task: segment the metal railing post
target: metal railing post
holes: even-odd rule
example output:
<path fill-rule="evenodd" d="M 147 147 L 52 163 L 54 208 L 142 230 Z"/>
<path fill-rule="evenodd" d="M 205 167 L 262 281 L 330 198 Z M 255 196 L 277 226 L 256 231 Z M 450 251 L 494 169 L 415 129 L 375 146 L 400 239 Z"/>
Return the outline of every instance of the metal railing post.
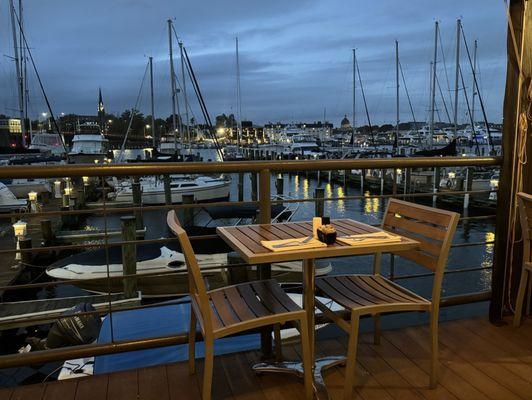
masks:
<path fill-rule="evenodd" d="M 123 274 L 128 275 L 136 274 L 136 264 L 137 260 L 136 253 L 136 245 L 127 243 L 122 245 L 122 252 Z M 135 220 L 137 219 L 133 216 L 123 216 L 121 219 L 122 237 L 124 242 L 134 241 L 136 237 Z M 135 277 L 123 278 L 123 287 L 126 298 L 131 298 L 135 296 L 137 289 L 137 282 Z"/>

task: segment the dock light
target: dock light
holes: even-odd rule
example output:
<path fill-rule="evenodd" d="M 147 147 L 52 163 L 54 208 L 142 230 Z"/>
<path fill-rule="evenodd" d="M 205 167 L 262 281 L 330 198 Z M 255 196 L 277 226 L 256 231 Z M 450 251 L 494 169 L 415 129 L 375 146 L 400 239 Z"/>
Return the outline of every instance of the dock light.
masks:
<path fill-rule="evenodd" d="M 402 169 L 398 169 L 396 170 L 397 174 L 397 175 L 401 175 L 402 173 Z"/>
<path fill-rule="evenodd" d="M 21 220 L 18 221 L 12 225 L 14 230 L 14 234 L 16 239 L 16 249 L 19 250 L 20 248 L 20 239 L 24 237 L 27 233 L 27 223 Z M 15 260 L 21 260 L 21 256 L 20 252 L 16 252 Z"/>
<path fill-rule="evenodd" d="M 99 162 L 99 160 L 95 159 L 94 162 L 96 164 L 100 163 Z"/>
<path fill-rule="evenodd" d="M 490 186 L 493 188 L 498 188 L 499 184 L 499 179 L 491 179 L 490 182 Z"/>
<path fill-rule="evenodd" d="M 72 192 L 72 188 L 70 187 L 65 187 L 64 192 L 65 195 L 70 196 Z"/>
<path fill-rule="evenodd" d="M 451 179 L 455 179 L 456 175 L 456 173 L 454 172 L 449 172 L 448 174 L 448 178 Z"/>
<path fill-rule="evenodd" d="M 62 197 L 61 194 L 61 181 L 57 180 L 55 181 L 54 182 L 54 198 L 58 199 Z"/>
<path fill-rule="evenodd" d="M 27 232 L 27 223 L 21 220 L 19 220 L 12 225 L 14 230 L 14 233 L 17 238 L 21 237 L 26 236 Z"/>
<path fill-rule="evenodd" d="M 88 185 L 89 183 L 89 179 L 91 179 L 87 176 L 83 176 L 82 178 L 84 185 Z"/>
<path fill-rule="evenodd" d="M 30 210 L 32 213 L 36 213 L 37 211 L 37 199 L 38 193 L 34 191 L 32 191 L 28 193 L 28 197 L 30 205 Z"/>
<path fill-rule="evenodd" d="M 28 193 L 28 197 L 30 202 L 33 201 L 33 202 L 37 200 L 38 193 L 34 191 L 32 191 Z"/>

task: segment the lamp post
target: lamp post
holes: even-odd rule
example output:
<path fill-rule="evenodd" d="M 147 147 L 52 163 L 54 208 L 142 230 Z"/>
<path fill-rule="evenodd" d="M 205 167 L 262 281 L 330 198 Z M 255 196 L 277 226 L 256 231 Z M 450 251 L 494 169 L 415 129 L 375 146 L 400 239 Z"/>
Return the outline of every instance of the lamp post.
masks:
<path fill-rule="evenodd" d="M 26 236 L 27 232 L 27 223 L 21 220 L 19 220 L 12 225 L 14 230 L 14 234 L 16 239 L 16 249 L 20 251 L 20 240 Z M 16 252 L 15 260 L 21 260 L 21 255 L 19 251 Z"/>
<path fill-rule="evenodd" d="M 61 182 L 60 180 L 56 180 L 55 182 L 54 180 L 54 198 L 57 199 L 61 198 Z"/>

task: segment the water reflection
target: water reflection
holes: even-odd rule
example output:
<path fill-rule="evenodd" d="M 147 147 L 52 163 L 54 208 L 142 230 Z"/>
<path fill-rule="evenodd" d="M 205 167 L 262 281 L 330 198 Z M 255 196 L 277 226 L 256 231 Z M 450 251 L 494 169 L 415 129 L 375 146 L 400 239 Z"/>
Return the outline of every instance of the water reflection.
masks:
<path fill-rule="evenodd" d="M 489 268 L 493 266 L 493 259 L 494 243 L 486 244 L 485 250 L 483 254 L 481 266 L 482 268 Z M 487 287 L 491 286 L 491 282 L 492 270 L 490 269 L 485 269 L 487 270 L 482 270 L 480 275 L 481 283 Z M 485 242 L 491 242 L 495 240 L 495 233 L 491 231 L 487 231 L 485 235 Z"/>
<path fill-rule="evenodd" d="M 380 210 L 380 203 L 378 198 L 373 198 L 369 197 L 371 192 L 367 191 L 364 194 L 365 197 L 364 202 L 364 213 L 367 215 L 374 214 L 378 214 Z"/>
<path fill-rule="evenodd" d="M 342 212 L 341 213 L 345 212 L 346 209 L 345 208 L 344 200 L 338 200 L 336 203 L 338 212 Z M 336 189 L 336 197 L 340 198 L 345 196 L 344 188 L 342 186 L 338 186 Z"/>

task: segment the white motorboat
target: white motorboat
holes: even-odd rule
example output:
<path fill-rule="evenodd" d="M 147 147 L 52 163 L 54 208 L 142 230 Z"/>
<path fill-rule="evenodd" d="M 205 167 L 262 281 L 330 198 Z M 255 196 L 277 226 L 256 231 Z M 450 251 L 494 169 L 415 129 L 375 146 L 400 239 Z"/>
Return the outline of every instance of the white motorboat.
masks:
<path fill-rule="evenodd" d="M 19 211 L 23 209 L 27 206 L 27 200 L 18 199 L 10 190 L 6 185 L 0 182 L 0 212 L 4 212 Z"/>
<path fill-rule="evenodd" d="M 183 195 L 193 195 L 196 202 L 209 202 L 228 199 L 230 194 L 230 181 L 220 178 L 214 178 L 201 176 L 193 179 L 179 178 L 172 179 L 170 184 L 172 204 L 183 202 Z M 142 198 L 143 204 L 165 204 L 165 192 L 164 181 L 159 179 L 141 179 Z M 133 200 L 133 193 L 131 183 L 123 182 L 116 188 L 116 192 L 109 194 L 109 198 L 118 202 L 126 202 L 131 203 Z"/>
<path fill-rule="evenodd" d="M 158 249 L 159 254 L 157 257 L 136 261 L 137 275 L 151 274 L 149 276 L 137 278 L 137 286 L 143 297 L 172 297 L 188 294 L 188 281 L 186 265 L 183 254 L 163 246 Z M 49 267 L 46 272 L 48 276 L 61 280 L 88 280 L 84 282 L 77 281 L 76 285 L 88 291 L 100 294 L 107 293 L 109 289 L 114 293 L 120 293 L 123 289 L 122 282 L 118 279 L 108 282 L 107 277 L 118 277 L 123 275 L 123 267 L 121 262 L 110 262 L 109 267 L 103 260 L 103 253 L 96 251 L 92 251 L 76 255 L 60 261 Z M 216 254 L 196 254 L 197 260 L 211 288 L 227 285 L 225 267 L 228 263 L 226 252 Z M 301 262 L 286 262 L 272 264 L 272 275 L 280 280 L 293 280 L 297 274 L 300 280 L 302 268 Z M 329 273 L 333 267 L 328 264 L 317 267 L 316 274 L 320 276 Z M 152 252 L 150 247 L 140 249 L 139 253 L 148 254 Z M 256 271 L 256 267 L 252 267 L 252 274 Z"/>
<path fill-rule="evenodd" d="M 51 192 L 51 186 L 49 182 L 45 179 L 37 178 L 33 179 L 29 178 L 27 179 L 17 179 L 3 180 L 4 183 L 14 195 L 18 198 L 27 198 L 29 192 L 35 192 L 39 194 L 47 192 Z"/>
<path fill-rule="evenodd" d="M 75 163 L 90 163 L 101 162 L 107 158 L 108 146 L 108 140 L 102 133 L 98 124 L 87 122 L 89 123 L 80 124 L 72 140 L 72 148 L 68 155 L 70 160 Z"/>

